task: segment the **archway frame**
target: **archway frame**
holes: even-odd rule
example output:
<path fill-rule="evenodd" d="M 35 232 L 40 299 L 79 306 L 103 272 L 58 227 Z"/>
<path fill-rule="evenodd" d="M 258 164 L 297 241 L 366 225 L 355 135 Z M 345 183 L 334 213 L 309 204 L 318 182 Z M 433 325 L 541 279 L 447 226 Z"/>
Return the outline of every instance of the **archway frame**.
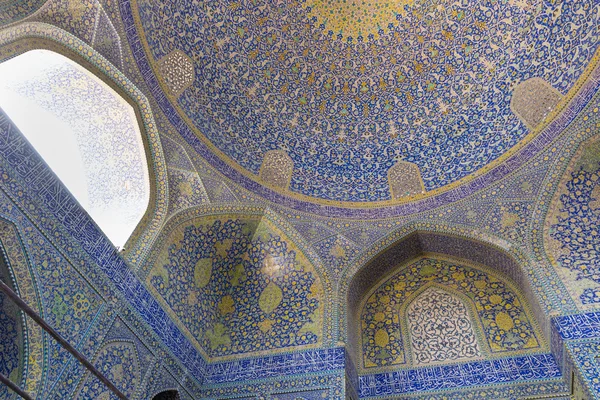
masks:
<path fill-rule="evenodd" d="M 50 24 L 35 22 L 28 22 L 12 26 L 0 31 L 0 63 L 32 50 L 43 49 L 52 51 L 69 58 L 101 80 L 132 106 L 135 113 L 146 155 L 150 187 L 150 199 L 145 213 L 125 245 L 123 254 L 126 260 L 136 268 L 142 263 L 166 218 L 168 207 L 168 187 L 166 166 L 159 135 L 150 104 L 145 95 L 123 74 L 99 53 L 84 42 L 71 34 Z"/>
<path fill-rule="evenodd" d="M 547 352 L 549 342 L 545 336 L 529 302 L 515 281 L 493 268 L 461 258 L 438 253 L 424 252 L 417 256 L 399 263 L 380 279 L 363 294 L 359 304 L 357 319 L 360 322 L 364 308 L 369 298 L 385 283 L 414 263 L 425 258 L 434 259 L 453 263 L 482 272 L 504 283 L 519 301 L 523 310 L 529 321 L 535 338 L 538 342 L 539 348 L 530 350 L 531 354 L 542 352 Z M 465 305 L 474 329 L 483 358 L 475 358 L 471 360 L 494 359 L 507 357 L 507 351 L 492 352 L 488 338 L 485 334 L 484 326 L 473 300 L 462 291 L 434 282 L 426 282 L 404 299 L 397 311 L 399 318 L 399 327 L 404 347 L 405 363 L 394 368 L 409 369 L 420 367 L 411 364 L 413 361 L 409 325 L 406 312 L 412 302 L 428 289 L 435 287 L 459 299 Z M 361 350 L 363 342 L 360 325 L 356 323 L 354 335 L 358 340 L 356 350 Z M 392 366 L 368 368 L 368 373 L 386 372 L 392 370 Z M 366 372 L 362 360 L 357 360 L 358 370 Z M 454 363 L 449 361 L 440 364 Z M 463 362 L 467 360 L 459 360 L 455 362 Z M 434 363 L 433 366 L 441 363 Z"/>
<path fill-rule="evenodd" d="M 499 237 L 462 226 L 447 224 L 439 224 L 428 221 L 415 221 L 392 232 L 358 256 L 341 276 L 338 288 L 338 316 L 339 340 L 346 344 L 349 354 L 358 354 L 353 346 L 361 343 L 350 326 L 354 326 L 360 318 L 360 304 L 365 295 L 378 280 L 372 279 L 365 283 L 365 276 L 389 276 L 397 266 L 426 253 L 434 253 L 444 257 L 458 258 L 470 264 L 483 265 L 493 272 L 500 275 L 513 284 L 520 294 L 531 312 L 532 324 L 537 324 L 542 335 L 539 339 L 549 343 L 550 336 L 550 317 L 560 312 L 558 303 L 552 294 L 546 291 L 547 283 L 543 272 L 547 265 L 541 265 L 513 244 Z M 432 243 L 422 243 L 436 239 L 452 241 L 477 249 L 470 255 L 453 254 L 447 251 L 435 250 L 427 247 Z M 381 266 L 381 261 L 394 256 L 399 250 L 405 252 L 395 261 L 388 261 L 388 265 Z M 496 262 L 481 260 L 483 256 L 496 257 Z M 373 270 L 377 264 L 379 269 Z"/>

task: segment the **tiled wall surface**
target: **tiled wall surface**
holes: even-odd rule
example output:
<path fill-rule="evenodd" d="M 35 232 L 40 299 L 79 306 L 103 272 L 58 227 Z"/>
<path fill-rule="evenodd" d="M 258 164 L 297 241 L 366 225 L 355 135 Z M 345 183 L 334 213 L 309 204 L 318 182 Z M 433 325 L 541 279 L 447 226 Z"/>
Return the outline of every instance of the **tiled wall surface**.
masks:
<path fill-rule="evenodd" d="M 62 27 L 78 38 L 70 37 L 58 28 L 33 24 L 0 32 L 4 40 L 31 35 L 46 37 L 96 58 L 99 51 L 124 72 L 147 98 L 158 144 L 166 159 L 154 158 L 156 182 L 157 222 L 138 234 L 141 239 L 125 262 L 4 116 L 0 121 L 0 214 L 7 222 L 0 236 L 13 270 L 32 271 L 34 279 L 17 278 L 23 296 L 36 287 L 42 290 L 30 300 L 121 388 L 133 398 L 146 399 L 164 389 L 177 388 L 184 398 L 341 399 L 354 389 L 361 397 L 441 399 L 445 398 L 506 399 L 567 394 L 570 371 L 575 371 L 584 392 L 597 393 L 597 358 L 600 318 L 595 314 L 598 285 L 595 272 L 576 270 L 583 260 L 595 260 L 581 248 L 596 249 L 596 236 L 587 228 L 568 238 L 560 227 L 569 217 L 594 222 L 597 161 L 576 152 L 581 143 L 593 136 L 599 127 L 597 90 L 600 72 L 595 69 L 549 126 L 502 163 L 469 182 L 438 195 L 407 204 L 367 208 L 320 204 L 263 187 L 215 155 L 181 119 L 160 86 L 138 33 L 131 2 L 83 2 L 74 7 L 62 1 L 50 1 L 35 19 Z M 346 331 L 347 290 L 354 275 L 378 253 L 414 231 L 442 233 L 420 238 L 415 255 L 435 241 L 439 252 L 457 257 L 462 250 L 481 257 L 480 262 L 510 277 L 519 289 L 520 302 L 528 303 L 542 329 L 533 335 L 551 346 L 538 351 L 437 365 L 400 367 L 369 373 L 351 365 L 357 350 Z M 217 255 L 218 246 L 210 246 L 210 256 L 193 260 L 193 270 L 174 275 L 147 274 L 156 264 L 151 252 L 166 248 L 162 266 L 202 252 L 185 240 L 185 223 L 178 241 L 152 243 L 167 216 L 174 221 L 188 213 L 196 215 L 200 234 L 206 234 L 218 219 L 223 226 L 269 213 L 266 235 L 250 235 L 237 263 Z M 257 281 L 243 287 L 234 275 L 228 276 L 219 296 L 204 308 L 225 326 L 245 296 L 228 293 L 233 288 L 248 288 L 247 319 L 238 314 L 237 323 L 248 320 L 247 331 L 259 337 L 254 350 L 249 340 L 235 351 L 224 341 L 197 343 L 205 321 L 186 322 L 194 310 L 172 311 L 193 291 L 178 287 L 185 283 L 209 288 L 212 274 L 221 264 Z M 30 363 L 25 385 L 32 392 L 46 391 L 51 398 L 104 396 L 104 391 L 76 362 L 28 325 L 31 354 L 44 353 L 42 366 Z M 309 260 L 295 263 L 298 273 L 313 276 L 308 292 L 318 277 L 323 281 L 316 308 L 325 307 L 321 316 L 296 315 L 278 307 L 286 300 L 286 283 L 267 281 L 262 274 L 271 267 L 266 249 L 280 257 Z M 278 321 L 287 318 L 304 318 L 302 326 L 322 318 L 317 339 L 303 347 L 268 344 L 268 320 Z M 559 19 L 575 18 L 579 6 L 591 13 L 578 22 L 581 28 L 592 21 L 591 2 L 570 2 Z M 222 244 L 231 239 L 225 255 L 242 239 L 233 228 L 207 236 Z M 328 197 L 339 195 L 340 187 L 320 192 L 293 182 L 290 190 Z M 566 91 L 579 72 L 570 70 L 568 79 L 547 79 Z M 555 260 L 548 260 L 548 238 L 573 245 L 554 247 Z M 483 243 L 456 246 L 452 235 Z M 424 179 L 433 186 L 446 184 L 430 173 Z M 178 281 L 171 292 L 155 279 Z M 237 218 L 213 217 L 237 209 Z M 207 363 L 206 353 L 228 357 Z M 385 342 L 385 336 L 373 330 L 373 341 Z M 210 258 L 212 264 L 201 264 L 195 275 L 198 260 Z M 519 269 L 513 270 L 502 256 L 512 259 Z M 589 241 L 582 247 L 572 241 L 581 237 Z M 311 304 L 310 299 L 300 298 L 300 309 Z M 387 194 L 374 192 L 369 199 L 384 198 Z M 195 324 L 198 330 L 191 338 L 187 330 Z M 361 301 L 366 292 L 349 293 Z M 582 188 L 589 191 L 583 201 L 578 194 Z M 558 213 L 552 214 L 550 205 L 558 205 Z M 509 326 L 506 318 L 500 317 L 500 325 Z M 550 4 L 540 15 L 556 9 Z M 287 330 L 289 338 L 301 331 Z M 157 4 L 147 3 L 145 13 Z M 486 253 L 491 245 L 499 252 Z M 42 382 L 41 368 L 48 370 Z M 567 164 L 577 158 L 575 168 Z M 185 268 L 184 261 L 172 265 Z M 348 196 L 361 197 L 350 190 Z M 554 218 L 546 230 L 543 225 Z"/>

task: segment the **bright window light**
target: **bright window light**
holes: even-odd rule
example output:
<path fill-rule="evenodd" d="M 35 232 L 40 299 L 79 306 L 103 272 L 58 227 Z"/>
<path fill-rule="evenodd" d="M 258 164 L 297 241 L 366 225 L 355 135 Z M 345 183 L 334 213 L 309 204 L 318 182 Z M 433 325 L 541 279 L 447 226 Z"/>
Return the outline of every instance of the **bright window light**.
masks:
<path fill-rule="evenodd" d="M 145 213 L 149 201 L 150 187 L 145 151 L 141 135 L 133 108 L 111 88 L 91 73 L 68 58 L 48 50 L 33 50 L 0 64 L 0 106 L 12 120 L 115 246 L 123 246 Z"/>

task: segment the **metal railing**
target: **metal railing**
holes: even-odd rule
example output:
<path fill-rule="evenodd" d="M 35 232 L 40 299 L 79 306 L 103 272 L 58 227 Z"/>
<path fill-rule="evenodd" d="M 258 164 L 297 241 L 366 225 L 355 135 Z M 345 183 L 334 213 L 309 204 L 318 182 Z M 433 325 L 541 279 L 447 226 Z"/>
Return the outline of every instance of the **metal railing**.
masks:
<path fill-rule="evenodd" d="M 61 337 L 59 333 L 55 330 L 47 323 L 14 292 L 5 282 L 0 279 L 0 291 L 7 295 L 13 302 L 35 322 L 59 343 L 62 347 L 68 351 L 90 372 L 94 375 L 110 390 L 122 400 L 128 400 L 126 396 L 115 386 L 99 371 L 77 350 Z M 31 396 L 3 375 L 0 373 L 0 381 L 6 385 L 26 400 L 34 400 Z"/>

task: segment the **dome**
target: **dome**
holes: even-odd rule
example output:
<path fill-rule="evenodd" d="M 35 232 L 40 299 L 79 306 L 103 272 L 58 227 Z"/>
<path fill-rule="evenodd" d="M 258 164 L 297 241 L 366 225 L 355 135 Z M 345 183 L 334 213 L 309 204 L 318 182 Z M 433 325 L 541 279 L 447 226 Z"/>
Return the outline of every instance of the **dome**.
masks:
<path fill-rule="evenodd" d="M 273 150 L 287 152 L 294 166 L 287 192 L 318 201 L 377 202 L 395 199 L 388 177 L 390 169 L 398 163 L 411 163 L 418 176 L 409 178 L 423 183 L 421 193 L 409 192 L 420 197 L 456 185 L 486 170 L 536 133 L 535 126 L 529 126 L 510 109 L 514 87 L 533 78 L 546 82 L 558 99 L 541 114 L 544 118 L 583 74 L 597 47 L 597 31 L 585 9 L 592 6 L 587 2 L 564 2 L 558 7 L 547 7 L 540 0 L 483 1 L 407 0 L 345 0 L 284 2 L 267 0 L 241 2 L 180 0 L 169 2 L 140 1 L 135 8 L 139 32 L 150 62 L 162 78 L 162 86 L 178 114 L 171 119 L 182 118 L 197 136 L 226 162 L 258 182 L 264 155 Z M 181 73 L 181 66 L 189 64 L 187 75 Z"/>

